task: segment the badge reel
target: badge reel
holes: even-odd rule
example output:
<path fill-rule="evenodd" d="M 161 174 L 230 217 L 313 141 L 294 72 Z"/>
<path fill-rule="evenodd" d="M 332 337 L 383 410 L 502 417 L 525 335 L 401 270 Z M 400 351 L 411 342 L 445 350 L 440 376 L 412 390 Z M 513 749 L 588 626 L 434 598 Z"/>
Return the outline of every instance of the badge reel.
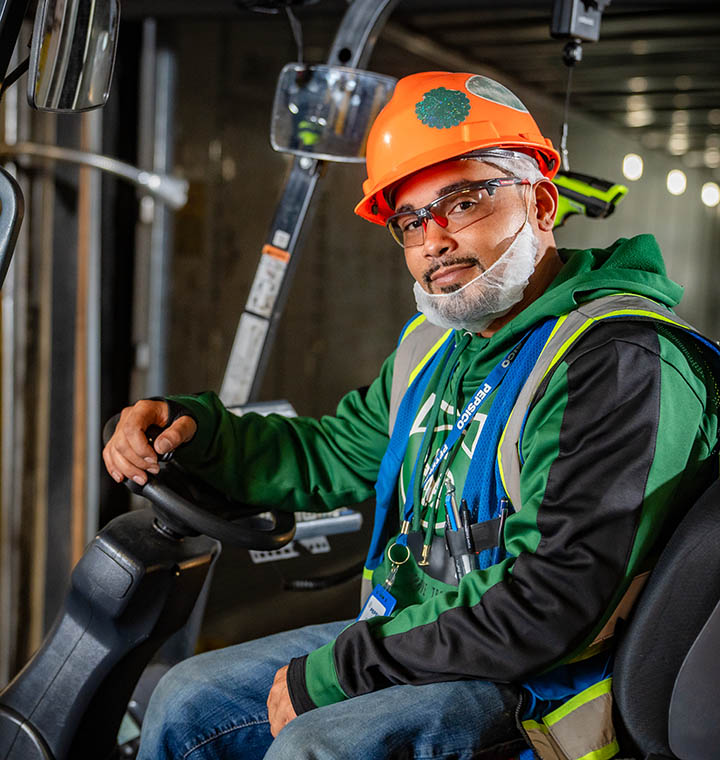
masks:
<path fill-rule="evenodd" d="M 379 616 L 390 616 L 397 604 L 397 600 L 390 592 L 400 566 L 406 563 L 410 556 L 410 551 L 407 545 L 396 542 L 388 549 L 388 558 L 392 565 L 390 572 L 383 585 L 377 584 L 368 598 L 358 617 L 357 622 L 370 619 Z M 395 549 L 406 552 L 401 560 L 393 559 L 393 553 Z"/>

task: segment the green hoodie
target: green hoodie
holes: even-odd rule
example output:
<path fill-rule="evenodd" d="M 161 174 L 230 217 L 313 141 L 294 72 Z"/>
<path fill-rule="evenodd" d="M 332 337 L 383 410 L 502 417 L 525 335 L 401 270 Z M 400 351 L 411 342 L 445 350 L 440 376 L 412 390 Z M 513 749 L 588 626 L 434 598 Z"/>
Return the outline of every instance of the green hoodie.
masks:
<path fill-rule="evenodd" d="M 457 586 L 429 576 L 413 557 L 401 567 L 391 591 L 399 602 L 391 617 L 378 617 L 348 626 L 334 642 L 290 663 L 288 683 L 296 713 L 400 683 L 415 684 L 473 678 L 520 683 L 572 659 L 592 641 L 630 582 L 658 549 L 658 538 L 666 524 L 675 522 L 714 476 L 711 454 L 717 441 L 717 393 L 710 374 L 692 340 L 654 323 L 614 321 L 594 327 L 576 343 L 542 386 L 531 407 L 522 440 L 522 512 L 509 516 L 503 533 L 508 556 L 499 563 L 465 576 Z M 388 439 L 388 411 L 394 354 L 383 363 L 379 376 L 366 391 L 352 391 L 341 400 L 335 415 L 315 419 L 230 415 L 213 393 L 173 397 L 195 415 L 199 424 L 195 438 L 176 454 L 180 462 L 240 501 L 295 510 L 329 510 L 369 498 Z M 667 278 L 659 249 L 652 235 L 618 241 L 607 250 L 561 251 L 564 267 L 545 293 L 492 337 L 471 336 L 444 388 L 432 377 L 411 432 L 399 484 L 398 513 L 425 427 L 433 426 L 433 452 L 482 380 L 530 327 L 548 317 L 566 313 L 581 302 L 619 291 L 640 294 L 673 308 L 679 301 L 683 290 Z M 444 489 L 451 481 L 460 494 L 480 428 L 495 397 L 491 393 L 475 417 L 436 491 L 425 494 L 432 508 L 416 527 L 424 533 L 442 534 Z M 436 393 L 443 396 L 438 418 L 427 420 Z M 375 570 L 373 582 L 383 582 L 389 570 L 387 560 Z"/>

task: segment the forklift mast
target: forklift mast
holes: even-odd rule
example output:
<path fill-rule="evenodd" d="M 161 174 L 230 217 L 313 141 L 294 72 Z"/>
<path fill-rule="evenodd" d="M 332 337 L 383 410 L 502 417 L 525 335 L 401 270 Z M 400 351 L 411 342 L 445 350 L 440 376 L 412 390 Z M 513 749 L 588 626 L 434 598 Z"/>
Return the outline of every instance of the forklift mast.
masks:
<path fill-rule="evenodd" d="M 244 310 L 240 318 L 219 395 L 226 406 L 240 406 L 257 400 L 279 321 L 286 303 L 291 282 L 298 263 L 302 234 L 309 220 L 311 203 L 322 168 L 322 161 L 304 156 L 294 159 L 271 224 Z M 332 44 L 327 60 L 328 64 L 356 68 L 363 68 L 369 59 L 382 27 L 400 0 L 355 0 L 346 11 Z"/>

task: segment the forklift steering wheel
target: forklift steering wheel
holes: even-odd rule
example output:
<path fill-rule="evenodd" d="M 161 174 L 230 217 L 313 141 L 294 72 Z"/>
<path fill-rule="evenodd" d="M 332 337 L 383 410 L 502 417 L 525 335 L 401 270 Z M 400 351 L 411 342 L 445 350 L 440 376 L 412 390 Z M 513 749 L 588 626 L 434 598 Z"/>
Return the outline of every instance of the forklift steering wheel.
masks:
<path fill-rule="evenodd" d="M 191 536 L 202 534 L 220 541 L 255 550 L 276 550 L 290 542 L 295 534 L 295 519 L 292 513 L 253 507 L 234 501 L 183 469 L 181 465 L 172 460 L 158 462 L 161 471 L 156 475 L 149 474 L 145 485 L 141 486 L 126 478 L 123 483 L 133 492 L 149 500 L 156 517 L 156 527 L 165 534 L 176 537 Z M 108 421 L 103 430 L 103 443 L 107 443 L 112 435 L 120 417 L 119 413 Z"/>

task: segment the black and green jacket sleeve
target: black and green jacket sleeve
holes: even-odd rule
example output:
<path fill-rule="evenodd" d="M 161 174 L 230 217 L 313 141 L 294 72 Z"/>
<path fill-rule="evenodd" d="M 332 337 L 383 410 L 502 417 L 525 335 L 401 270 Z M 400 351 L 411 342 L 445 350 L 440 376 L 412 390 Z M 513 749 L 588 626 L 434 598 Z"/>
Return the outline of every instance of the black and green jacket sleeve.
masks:
<path fill-rule="evenodd" d="M 696 494 L 717 435 L 717 410 L 710 407 L 705 382 L 676 341 L 648 324 L 616 323 L 597 326 L 577 344 L 542 389 L 530 412 L 523 441 L 524 464 L 521 476 L 522 510 L 507 520 L 505 539 L 510 557 L 496 566 L 464 576 L 459 586 L 423 603 L 406 607 L 390 618 L 380 617 L 350 625 L 334 642 L 292 662 L 287 683 L 297 712 L 398 684 L 421 684 L 470 678 L 520 682 L 567 660 L 588 645 L 654 546 L 670 513 L 687 508 Z M 395 584 L 402 585 L 402 567 Z"/>
<path fill-rule="evenodd" d="M 229 412 L 214 393 L 168 397 L 190 410 L 199 425 L 193 439 L 175 453 L 177 460 L 193 472 L 235 500 L 252 505 L 265 506 L 296 511 L 324 511 L 363 501 L 372 495 L 380 461 L 388 443 L 388 407 L 393 361 L 393 355 L 385 362 L 378 377 L 369 388 L 350 392 L 340 401 L 335 415 L 317 419 L 248 413 L 240 417 Z"/>

